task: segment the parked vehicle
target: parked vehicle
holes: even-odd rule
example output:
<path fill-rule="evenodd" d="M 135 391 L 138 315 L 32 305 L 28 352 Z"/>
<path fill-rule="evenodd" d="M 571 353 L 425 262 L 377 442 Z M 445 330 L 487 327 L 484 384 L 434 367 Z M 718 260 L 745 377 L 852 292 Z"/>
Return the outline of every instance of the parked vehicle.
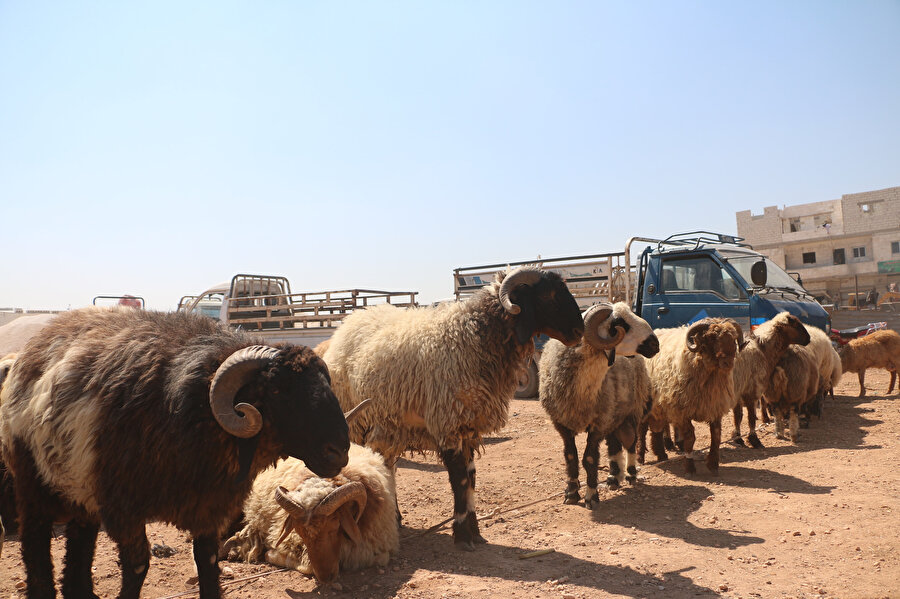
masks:
<path fill-rule="evenodd" d="M 534 264 L 559 273 L 566 281 L 573 295 L 583 308 L 601 301 L 624 301 L 654 328 L 666 328 L 690 324 L 705 317 L 727 317 L 733 319 L 748 331 L 783 311 L 788 311 L 805 323 L 830 332 L 830 317 L 818 302 L 793 278 L 780 267 L 735 236 L 704 231 L 693 231 L 674 235 L 662 240 L 642 237 L 631 237 L 621 252 L 524 261 L 454 269 L 454 288 L 457 299 L 467 296 L 491 280 L 494 273 L 508 266 Z M 537 361 L 541 345 L 539 340 L 535 359 L 525 367 L 517 397 L 533 396 L 537 390 Z M 632 263 L 632 248 L 643 243 L 644 249 Z"/>
<path fill-rule="evenodd" d="M 856 327 L 840 330 L 832 329 L 829 336 L 833 345 L 837 348 L 847 344 L 854 339 L 860 338 L 870 334 L 875 331 L 880 330 L 884 330 L 888 328 L 886 320 L 882 322 L 874 322 Z"/>
<path fill-rule="evenodd" d="M 195 296 L 183 296 L 176 310 L 202 314 L 237 328 L 253 332 L 271 343 L 286 342 L 314 347 L 331 336 L 344 317 L 355 310 L 378 304 L 387 303 L 402 307 L 416 306 L 417 292 L 404 291 L 400 292 L 360 289 L 292 293 L 288 279 L 282 276 L 236 274 L 230 282 L 214 286 Z"/>

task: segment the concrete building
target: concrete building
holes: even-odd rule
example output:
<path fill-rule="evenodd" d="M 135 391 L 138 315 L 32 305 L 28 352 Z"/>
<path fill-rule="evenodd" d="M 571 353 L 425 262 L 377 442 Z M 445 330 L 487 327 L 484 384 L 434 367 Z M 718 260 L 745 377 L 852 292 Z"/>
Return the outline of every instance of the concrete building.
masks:
<path fill-rule="evenodd" d="M 775 206 L 765 207 L 761 215 L 753 215 L 749 210 L 736 213 L 737 233 L 755 248 L 792 273 L 799 273 L 806 288 L 816 296 L 827 295 L 830 302 L 839 298 L 842 305 L 853 303 L 857 291 L 864 296 L 873 289 L 881 295 L 892 283 L 900 287 L 900 186 L 887 189 L 844 195 L 839 199 L 789 206 L 780 209 Z"/>

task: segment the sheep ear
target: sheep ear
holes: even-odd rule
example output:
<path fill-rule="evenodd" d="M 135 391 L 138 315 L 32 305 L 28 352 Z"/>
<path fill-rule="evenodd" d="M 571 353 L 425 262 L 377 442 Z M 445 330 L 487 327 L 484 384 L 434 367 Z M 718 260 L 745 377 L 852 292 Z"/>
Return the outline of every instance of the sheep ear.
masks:
<path fill-rule="evenodd" d="M 340 524 L 342 529 L 345 533 L 355 545 L 359 545 L 362 541 L 362 536 L 356 520 L 350 513 L 351 505 L 348 503 L 341 507 L 339 511 Z"/>
<path fill-rule="evenodd" d="M 528 343 L 537 330 L 537 323 L 535 319 L 533 307 L 530 302 L 523 302 L 521 313 L 516 316 L 515 329 L 516 336 L 519 344 L 524 345 Z"/>

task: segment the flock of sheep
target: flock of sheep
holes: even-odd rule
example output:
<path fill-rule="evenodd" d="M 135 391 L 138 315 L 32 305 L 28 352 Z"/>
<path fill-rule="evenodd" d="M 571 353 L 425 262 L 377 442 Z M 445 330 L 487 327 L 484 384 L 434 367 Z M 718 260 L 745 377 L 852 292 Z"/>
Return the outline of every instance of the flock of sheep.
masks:
<path fill-rule="evenodd" d="M 761 401 L 764 420 L 772 410 L 778 435 L 798 439 L 799 418 L 819 411 L 822 399 L 845 371 L 859 372 L 861 388 L 866 367 L 884 367 L 892 372 L 890 394 L 900 362 L 900 334 L 886 330 L 852 342 L 839 357 L 824 334 L 785 312 L 748 333 L 731 320 L 709 318 L 684 327 L 655 331 L 624 304 L 598 304 L 582 314 L 563 280 L 554 273 L 527 266 L 502 274 L 467 301 L 405 310 L 386 305 L 351 313 L 331 339 L 313 350 L 293 346 L 267 347 L 245 333 L 224 328 L 206 317 L 123 308 L 79 310 L 60 315 L 31 339 L 19 355 L 0 359 L 0 450 L 15 490 L 28 597 L 55 597 L 50 540 L 53 523 L 66 522 L 66 556 L 62 579 L 64 597 L 93 597 L 91 566 L 100 525 L 119 546 L 123 598 L 138 598 L 151 559 L 144 523 L 165 521 L 191 533 L 202 598 L 220 598 L 218 559 L 261 560 L 298 569 L 326 583 L 343 571 L 387 562 L 399 549 L 399 510 L 394 479 L 397 459 L 407 451 L 435 452 L 446 467 L 453 496 L 452 539 L 465 551 L 483 542 L 476 514 L 474 457 L 486 436 L 504 428 L 519 372 L 534 353 L 534 335 L 550 335 L 540 362 L 540 400 L 563 440 L 566 475 L 565 503 L 581 503 L 576 434 L 588 432 L 582 463 L 588 484 L 582 502 L 589 509 L 598 505 L 599 442 L 607 441 L 609 488 L 636 481 L 637 463 L 644 460 L 646 431 L 651 430 L 651 449 L 660 460 L 672 449 L 670 427 L 684 454 L 685 472 L 694 473 L 694 422 L 708 423 L 712 440 L 705 464 L 712 473 L 718 471 L 722 416 L 734 412 L 734 441 L 742 443 L 741 419 L 747 408 L 750 445 L 762 447 L 756 432 L 756 405 Z"/>

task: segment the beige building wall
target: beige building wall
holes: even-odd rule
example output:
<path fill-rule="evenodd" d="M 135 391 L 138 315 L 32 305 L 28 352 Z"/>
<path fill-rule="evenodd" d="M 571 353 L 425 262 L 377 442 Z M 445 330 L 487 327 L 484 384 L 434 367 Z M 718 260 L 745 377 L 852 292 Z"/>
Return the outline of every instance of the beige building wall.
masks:
<path fill-rule="evenodd" d="M 900 285 L 900 186 L 886 189 L 845 195 L 840 199 L 789 206 L 779 209 L 775 206 L 765 207 L 761 215 L 753 215 L 749 210 L 736 213 L 737 233 L 755 248 L 789 271 L 799 273 L 806 288 L 816 295 L 827 295 L 833 299 L 840 291 L 844 304 L 857 288 L 863 293 L 873 289 L 883 293 L 891 282 Z"/>

